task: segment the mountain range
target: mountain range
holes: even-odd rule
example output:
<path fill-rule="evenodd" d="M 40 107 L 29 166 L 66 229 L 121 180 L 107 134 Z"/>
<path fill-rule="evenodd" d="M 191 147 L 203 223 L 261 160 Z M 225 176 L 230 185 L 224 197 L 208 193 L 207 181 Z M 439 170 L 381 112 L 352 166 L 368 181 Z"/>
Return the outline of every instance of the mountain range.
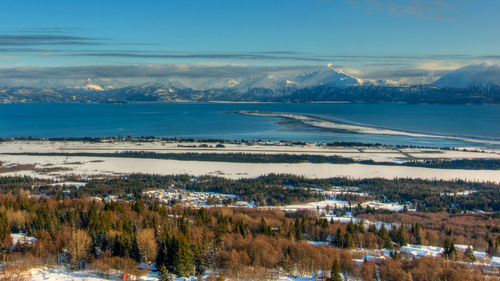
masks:
<path fill-rule="evenodd" d="M 404 85 L 390 80 L 369 80 L 357 78 L 339 69 L 335 69 L 329 66 L 321 69 L 288 75 L 279 75 L 265 74 L 252 76 L 242 80 L 230 79 L 223 81 L 208 81 L 205 87 L 201 89 L 190 88 L 177 81 L 169 81 L 165 83 L 153 83 L 117 88 L 89 81 L 77 86 L 47 87 L 43 88 L 29 87 L 0 87 L 0 103 L 45 102 L 91 102 L 104 103 L 155 102 L 194 102 L 229 101 L 295 102 L 343 101 L 348 102 L 395 102 L 418 103 L 500 103 L 500 64 L 482 63 L 466 66 L 452 71 L 430 84 L 424 85 Z"/>

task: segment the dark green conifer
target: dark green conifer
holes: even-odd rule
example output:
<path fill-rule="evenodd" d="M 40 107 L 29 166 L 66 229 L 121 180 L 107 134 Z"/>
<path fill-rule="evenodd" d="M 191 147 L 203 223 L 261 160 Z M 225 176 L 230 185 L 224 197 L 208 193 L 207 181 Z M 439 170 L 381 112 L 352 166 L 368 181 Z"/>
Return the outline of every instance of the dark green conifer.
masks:
<path fill-rule="evenodd" d="M 337 259 L 335 259 L 332 266 L 331 273 L 330 281 L 342 281 L 342 276 L 340 274 L 340 269 Z"/>
<path fill-rule="evenodd" d="M 181 233 L 176 239 L 175 247 L 174 264 L 174 268 L 177 275 L 182 276 L 191 276 L 194 272 L 194 262 L 193 253 L 189 242 L 187 238 Z"/>

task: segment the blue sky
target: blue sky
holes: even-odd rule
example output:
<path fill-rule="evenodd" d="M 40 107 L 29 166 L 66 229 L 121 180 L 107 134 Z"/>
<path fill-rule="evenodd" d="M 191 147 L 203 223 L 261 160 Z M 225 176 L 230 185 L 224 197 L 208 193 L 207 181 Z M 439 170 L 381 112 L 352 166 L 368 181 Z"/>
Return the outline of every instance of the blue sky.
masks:
<path fill-rule="evenodd" d="M 11 69 L 37 68 L 40 72 L 50 68 L 63 68 L 67 71 L 90 66 L 121 66 L 182 65 L 220 68 L 226 65 L 267 69 L 271 66 L 286 68 L 310 66 L 324 66 L 329 63 L 364 78 L 410 81 L 426 81 L 458 67 L 480 61 L 496 61 L 500 59 L 500 0 L 458 0 L 452 1 L 432 0 L 265 0 L 211 1 L 207 0 L 159 1 L 93 1 L 37 1 L 5 0 L 0 3 L 0 68 Z"/>

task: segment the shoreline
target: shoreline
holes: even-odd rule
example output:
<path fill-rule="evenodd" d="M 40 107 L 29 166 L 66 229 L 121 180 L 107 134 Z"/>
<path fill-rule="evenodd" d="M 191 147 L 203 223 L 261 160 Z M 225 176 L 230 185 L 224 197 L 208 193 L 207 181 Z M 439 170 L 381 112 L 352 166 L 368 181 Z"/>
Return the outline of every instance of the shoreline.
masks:
<path fill-rule="evenodd" d="M 477 143 L 482 143 L 488 145 L 500 145 L 500 140 L 494 139 L 478 139 L 468 136 L 463 137 L 459 136 L 442 135 L 429 133 L 419 132 L 408 130 L 395 129 L 377 126 L 360 125 L 328 119 L 323 117 L 307 114 L 284 113 L 274 112 L 266 112 L 242 110 L 229 111 L 233 113 L 252 116 L 269 117 L 275 117 L 295 121 L 310 127 L 336 132 L 342 132 L 364 134 L 386 135 L 401 136 L 406 136 L 418 138 L 432 138 L 458 140 L 461 141 Z"/>

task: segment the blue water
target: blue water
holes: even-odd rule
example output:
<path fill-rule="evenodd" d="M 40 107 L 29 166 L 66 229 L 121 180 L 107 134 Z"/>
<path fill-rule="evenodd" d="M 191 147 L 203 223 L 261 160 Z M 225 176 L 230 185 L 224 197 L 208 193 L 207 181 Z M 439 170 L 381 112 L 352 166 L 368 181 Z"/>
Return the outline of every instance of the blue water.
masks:
<path fill-rule="evenodd" d="M 445 135 L 462 136 L 500 140 L 500 105 L 418 105 L 396 104 L 127 104 L 123 105 L 105 104 L 52 104 L 0 104 L 0 137 L 69 137 L 140 136 L 181 137 L 262 140 L 295 140 L 325 142 L 348 141 L 371 143 L 435 146 L 484 146 L 484 144 L 466 142 L 459 140 L 405 137 L 401 136 L 375 135 L 329 132 L 311 128 L 283 125 L 278 118 L 250 116 L 226 113 L 231 110 L 251 110 L 313 114 L 331 119 L 353 123 Z"/>

